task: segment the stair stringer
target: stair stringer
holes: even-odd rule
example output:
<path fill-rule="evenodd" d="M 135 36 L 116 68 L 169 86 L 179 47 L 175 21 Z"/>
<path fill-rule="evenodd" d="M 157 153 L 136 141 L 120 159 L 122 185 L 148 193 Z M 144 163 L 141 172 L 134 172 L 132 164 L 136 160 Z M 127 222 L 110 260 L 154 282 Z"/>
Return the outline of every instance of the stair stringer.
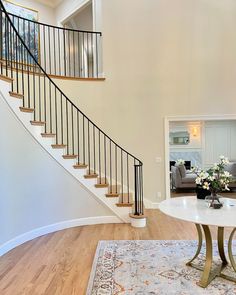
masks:
<path fill-rule="evenodd" d="M 117 207 L 116 204 L 118 202 L 118 198 L 107 198 L 105 194 L 107 193 L 107 188 L 96 188 L 95 185 L 97 183 L 97 179 L 85 179 L 84 177 L 87 169 L 74 169 L 73 166 L 75 164 L 75 160 L 71 159 L 67 160 L 63 159 L 63 149 L 52 149 L 51 144 L 55 144 L 55 140 L 51 138 L 43 138 L 40 134 L 44 132 L 44 126 L 32 126 L 30 122 L 33 118 L 33 113 L 24 113 L 20 111 L 19 107 L 22 106 L 22 100 L 10 96 L 9 91 L 11 90 L 10 83 L 0 80 L 0 93 L 2 97 L 5 101 L 15 116 L 18 120 L 29 133 L 51 157 L 59 163 L 61 167 L 62 167 L 79 182 L 82 187 L 88 191 L 91 195 L 93 197 L 102 204 L 108 207 L 122 222 L 127 223 L 131 222 L 129 215 L 131 212 L 131 207 Z"/>

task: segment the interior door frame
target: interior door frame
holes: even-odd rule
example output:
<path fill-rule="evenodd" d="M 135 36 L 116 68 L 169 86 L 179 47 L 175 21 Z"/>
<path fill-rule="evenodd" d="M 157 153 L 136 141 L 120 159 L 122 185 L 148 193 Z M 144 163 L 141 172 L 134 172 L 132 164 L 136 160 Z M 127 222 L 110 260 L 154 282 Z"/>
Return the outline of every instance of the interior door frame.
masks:
<path fill-rule="evenodd" d="M 232 120 L 236 120 L 236 114 L 224 114 L 220 115 L 202 115 L 182 116 L 166 116 L 164 119 L 164 132 L 165 140 L 164 138 L 165 146 L 165 156 L 164 154 L 165 160 L 165 193 L 166 199 L 170 199 L 171 198 L 170 189 L 170 182 L 169 163 L 170 159 L 169 154 L 169 138 L 170 122 L 187 121 L 215 121 Z"/>

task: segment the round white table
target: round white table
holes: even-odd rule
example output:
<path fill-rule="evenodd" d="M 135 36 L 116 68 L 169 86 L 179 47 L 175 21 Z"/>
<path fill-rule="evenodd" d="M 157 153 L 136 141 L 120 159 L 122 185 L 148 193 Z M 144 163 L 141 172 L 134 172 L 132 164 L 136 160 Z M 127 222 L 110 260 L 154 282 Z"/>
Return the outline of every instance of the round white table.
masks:
<path fill-rule="evenodd" d="M 172 217 L 186 221 L 195 223 L 198 234 L 198 247 L 195 255 L 186 265 L 194 267 L 203 271 L 201 279 L 197 284 L 205 289 L 215 277 L 220 276 L 226 279 L 236 282 L 235 278 L 221 273 L 228 263 L 225 253 L 224 244 L 224 228 L 227 227 L 234 227 L 233 228 L 228 241 L 228 254 L 230 262 L 235 272 L 236 272 L 236 264 L 233 256 L 232 247 L 233 236 L 236 230 L 236 200 L 225 198 L 221 198 L 225 205 L 220 209 L 216 209 L 208 208 L 205 200 L 200 200 L 195 197 L 180 197 L 168 199 L 162 202 L 159 207 L 162 212 Z M 217 238 L 219 254 L 222 261 L 222 265 L 216 269 L 212 270 L 213 256 L 213 247 L 212 238 L 209 226 L 217 226 Z M 192 263 L 199 255 L 202 247 L 203 233 L 204 232 L 206 243 L 206 259 L 204 268 L 200 268 Z"/>

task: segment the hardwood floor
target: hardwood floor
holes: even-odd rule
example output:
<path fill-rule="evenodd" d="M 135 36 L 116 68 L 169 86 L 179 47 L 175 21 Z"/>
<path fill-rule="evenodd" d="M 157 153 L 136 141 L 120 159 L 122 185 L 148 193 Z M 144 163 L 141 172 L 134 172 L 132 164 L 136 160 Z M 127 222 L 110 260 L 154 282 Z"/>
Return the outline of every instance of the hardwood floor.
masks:
<path fill-rule="evenodd" d="M 96 247 L 99 240 L 144 239 L 161 239 L 165 240 L 172 239 L 196 239 L 197 235 L 193 224 L 174 219 L 163 214 L 158 210 L 146 210 L 148 217 L 148 223 L 146 228 L 133 228 L 127 224 L 110 224 L 86 226 L 78 227 L 57 232 L 36 239 L 20 246 L 0 258 L 0 295 L 83 295 L 85 294 Z"/>

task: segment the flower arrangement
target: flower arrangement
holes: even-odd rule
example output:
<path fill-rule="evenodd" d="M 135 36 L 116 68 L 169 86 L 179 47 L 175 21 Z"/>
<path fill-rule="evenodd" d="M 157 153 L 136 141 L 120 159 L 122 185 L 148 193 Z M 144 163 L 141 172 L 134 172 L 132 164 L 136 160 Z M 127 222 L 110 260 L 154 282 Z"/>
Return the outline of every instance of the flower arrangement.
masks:
<path fill-rule="evenodd" d="M 176 161 L 176 165 L 179 166 L 180 165 L 184 165 L 185 163 L 186 162 L 182 159 L 177 159 Z"/>
<path fill-rule="evenodd" d="M 220 158 L 219 163 L 215 163 L 211 168 L 205 171 L 200 169 L 197 167 L 192 168 L 192 172 L 194 172 L 197 176 L 196 180 L 195 181 L 198 187 L 200 187 L 206 190 L 209 190 L 211 193 L 212 203 L 214 200 L 218 200 L 217 193 L 223 191 L 228 191 L 230 190 L 228 186 L 231 181 L 232 177 L 232 175 L 227 171 L 225 171 L 225 166 L 229 163 L 228 159 L 224 156 L 220 156 Z"/>

